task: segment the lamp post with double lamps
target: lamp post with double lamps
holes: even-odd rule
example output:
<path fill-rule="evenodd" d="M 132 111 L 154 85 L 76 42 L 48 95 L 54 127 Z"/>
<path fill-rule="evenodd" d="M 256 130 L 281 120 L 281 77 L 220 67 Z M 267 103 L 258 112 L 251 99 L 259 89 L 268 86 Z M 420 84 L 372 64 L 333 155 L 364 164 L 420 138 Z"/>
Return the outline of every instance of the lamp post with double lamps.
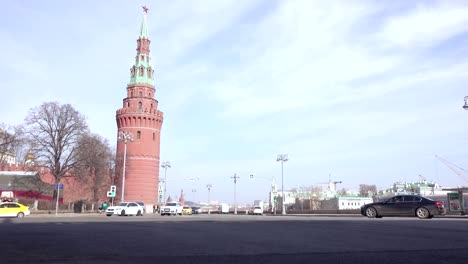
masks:
<path fill-rule="evenodd" d="M 210 205 L 210 191 L 212 187 L 212 185 L 211 184 L 207 184 L 206 186 L 208 190 L 208 205 Z"/>
<path fill-rule="evenodd" d="M 240 177 L 235 173 L 231 178 L 234 180 L 234 214 L 237 215 L 237 193 L 236 195 L 237 190 L 236 189 L 237 181 Z"/>
<path fill-rule="evenodd" d="M 162 204 L 163 202 L 163 205 L 166 201 L 166 190 L 167 174 L 167 169 L 172 167 L 171 166 L 171 165 L 169 161 L 164 161 L 166 162 L 162 162 L 161 167 L 165 170 L 164 179 L 164 192 Z"/>
<path fill-rule="evenodd" d="M 285 205 L 284 186 L 283 171 L 283 164 L 288 161 L 288 154 L 278 154 L 277 157 L 277 162 L 281 161 L 281 169 L 282 193 L 282 215 L 284 215 L 286 214 Z"/>
<path fill-rule="evenodd" d="M 464 102 L 465 102 L 463 106 L 463 109 L 468 110 L 468 96 L 465 96 L 464 98 Z"/>
<path fill-rule="evenodd" d="M 125 184 L 126 162 L 126 156 L 127 146 L 127 142 L 133 142 L 133 138 L 131 133 L 129 132 L 120 131 L 118 138 L 118 141 L 122 141 L 124 144 L 124 157 L 123 164 L 122 183 L 122 187 L 121 202 L 125 201 L 124 200 Z"/>

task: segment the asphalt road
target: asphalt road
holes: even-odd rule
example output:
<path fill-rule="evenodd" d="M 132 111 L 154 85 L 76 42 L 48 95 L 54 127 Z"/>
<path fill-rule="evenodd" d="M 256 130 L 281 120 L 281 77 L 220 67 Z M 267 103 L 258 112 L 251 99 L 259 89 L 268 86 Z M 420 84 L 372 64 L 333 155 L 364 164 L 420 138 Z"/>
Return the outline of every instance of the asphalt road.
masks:
<path fill-rule="evenodd" d="M 164 216 L 148 215 L 141 217 L 107 217 L 103 215 L 87 215 L 65 216 L 33 216 L 23 219 L 2 219 L 0 226 L 0 244 L 1 252 L 0 263 L 201 263 L 284 263 L 380 263 L 468 263 L 468 219 L 440 219 L 420 220 L 416 218 L 395 218 L 369 219 L 361 217 L 280 216 L 210 215 L 186 216 Z"/>

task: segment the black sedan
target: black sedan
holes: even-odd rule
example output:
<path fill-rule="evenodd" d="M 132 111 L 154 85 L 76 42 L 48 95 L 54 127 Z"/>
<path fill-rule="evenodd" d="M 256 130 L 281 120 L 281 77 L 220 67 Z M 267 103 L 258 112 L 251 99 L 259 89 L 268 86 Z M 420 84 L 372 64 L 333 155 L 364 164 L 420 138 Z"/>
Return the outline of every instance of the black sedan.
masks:
<path fill-rule="evenodd" d="M 384 216 L 416 216 L 422 219 L 432 218 L 435 215 L 443 215 L 446 213 L 443 202 L 433 200 L 428 198 L 415 195 L 399 195 L 393 197 L 387 201 L 367 204 L 361 207 L 361 214 L 370 218 L 380 218 Z"/>

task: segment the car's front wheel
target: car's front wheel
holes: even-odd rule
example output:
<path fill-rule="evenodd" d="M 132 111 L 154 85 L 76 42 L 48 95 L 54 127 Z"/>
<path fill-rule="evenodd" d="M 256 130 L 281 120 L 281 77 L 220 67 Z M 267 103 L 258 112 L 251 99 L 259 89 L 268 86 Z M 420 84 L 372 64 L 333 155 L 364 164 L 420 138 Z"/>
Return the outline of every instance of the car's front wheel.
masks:
<path fill-rule="evenodd" d="M 139 210 L 136 215 L 139 216 L 141 216 L 141 211 Z"/>
<path fill-rule="evenodd" d="M 369 218 L 373 218 L 377 217 L 377 212 L 375 208 L 373 207 L 368 207 L 365 212 L 366 216 Z"/>
<path fill-rule="evenodd" d="M 24 218 L 24 213 L 21 212 L 17 214 L 17 218 Z"/>
<path fill-rule="evenodd" d="M 125 216 L 125 210 L 122 210 L 120 216 Z"/>
<path fill-rule="evenodd" d="M 430 218 L 430 214 L 428 209 L 423 207 L 421 207 L 416 210 L 416 216 L 421 219 L 426 219 Z"/>

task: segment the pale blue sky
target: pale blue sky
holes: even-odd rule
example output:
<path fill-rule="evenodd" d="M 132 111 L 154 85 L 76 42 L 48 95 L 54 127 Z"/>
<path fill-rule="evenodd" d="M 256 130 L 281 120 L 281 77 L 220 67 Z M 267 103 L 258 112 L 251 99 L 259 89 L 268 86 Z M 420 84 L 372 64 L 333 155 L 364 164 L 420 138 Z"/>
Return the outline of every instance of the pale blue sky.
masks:
<path fill-rule="evenodd" d="M 274 176 L 280 181 L 281 165 L 275 161 L 277 153 L 289 153 L 290 160 L 285 165 L 285 188 L 327 182 L 329 172 L 333 179 L 344 181 L 340 188 L 357 189 L 360 182 L 385 187 L 398 180 L 417 181 L 419 174 L 448 186 L 468 184 L 433 157 L 437 154 L 464 168 L 468 168 L 468 112 L 462 109 L 463 97 L 468 94 L 468 1 L 293 1 L 253 0 L 145 1 L 25 1 L 0 2 L 0 54 L 1 122 L 13 125 L 22 122 L 30 108 L 47 101 L 69 103 L 86 116 L 92 131 L 116 142 L 115 110 L 121 107 L 135 54 L 136 42 L 142 17 L 141 4 L 150 7 L 148 18 L 153 64 L 156 68 L 156 98 L 165 116 L 161 137 L 161 160 L 170 160 L 173 166 L 168 172 L 169 195 L 178 195 L 183 188 L 189 200 L 193 198 L 191 182 L 185 178 L 200 177 L 198 199 L 207 200 L 206 183 L 213 184 L 211 199 L 233 202 L 233 183 L 229 176 L 239 173 L 238 196 L 241 203 L 268 197 L 269 183 L 266 179 L 248 180 L 249 173 L 266 178 Z"/>

